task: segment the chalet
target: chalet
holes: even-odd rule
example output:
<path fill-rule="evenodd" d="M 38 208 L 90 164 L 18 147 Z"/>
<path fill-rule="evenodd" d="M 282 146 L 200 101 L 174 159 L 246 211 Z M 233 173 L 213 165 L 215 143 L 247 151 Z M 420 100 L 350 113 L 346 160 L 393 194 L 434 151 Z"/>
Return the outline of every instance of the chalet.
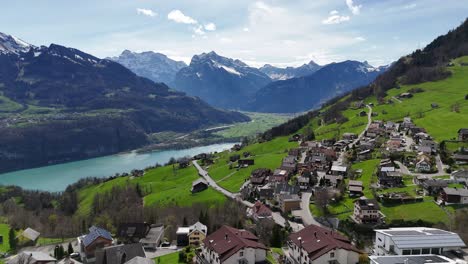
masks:
<path fill-rule="evenodd" d="M 29 244 L 34 245 L 38 239 L 40 235 L 41 234 L 37 231 L 33 229 L 28 227 L 20 234 L 20 237 L 30 242 Z"/>
<path fill-rule="evenodd" d="M 270 169 L 262 168 L 258 168 L 260 169 L 256 169 L 251 173 L 250 180 L 251 184 L 256 185 L 262 185 L 266 183 L 267 178 L 273 174 L 271 170 Z"/>
<path fill-rule="evenodd" d="M 362 108 L 366 105 L 365 104 L 362 100 L 360 101 L 354 102 L 354 107 L 357 109 Z"/>
<path fill-rule="evenodd" d="M 37 251 L 24 251 L 22 252 L 6 262 L 8 264 L 50 264 L 57 263 L 57 260 L 49 255 L 43 252 Z"/>
<path fill-rule="evenodd" d="M 375 147 L 375 140 L 369 140 L 367 141 L 361 141 L 359 145 L 358 146 L 359 150 L 363 151 L 366 150 L 370 150 L 372 151 Z"/>
<path fill-rule="evenodd" d="M 388 170 L 384 169 L 389 167 L 384 167 L 379 173 L 378 178 L 378 183 L 380 186 L 391 187 L 395 187 L 402 186 L 403 184 L 403 179 L 401 173 L 394 170 Z M 390 167 L 390 168 L 394 168 L 392 167 Z"/>
<path fill-rule="evenodd" d="M 398 131 L 399 127 L 399 124 L 391 121 L 388 121 L 384 126 L 386 131 L 389 133 L 391 132 Z"/>
<path fill-rule="evenodd" d="M 118 227 L 116 235 L 117 237 L 120 242 L 129 243 L 138 243 L 140 239 L 145 238 L 149 231 L 151 227 L 149 224 L 145 223 L 121 223 Z"/>
<path fill-rule="evenodd" d="M 344 133 L 342 137 L 343 137 L 344 140 L 348 140 L 351 141 L 357 138 L 357 135 L 353 133 Z"/>
<path fill-rule="evenodd" d="M 161 239 L 163 238 L 164 232 L 164 226 L 162 225 L 151 225 L 149 230 L 145 237 L 141 238 L 139 241 L 145 249 L 156 250 L 159 246 L 161 243 Z"/>
<path fill-rule="evenodd" d="M 455 160 L 456 164 L 462 165 L 467 164 L 468 164 L 468 154 L 460 154 L 458 153 L 453 155 L 453 159 Z"/>
<path fill-rule="evenodd" d="M 271 218 L 272 216 L 272 212 L 270 208 L 269 208 L 261 202 L 259 201 L 257 201 L 254 205 L 253 207 L 247 209 L 247 215 L 257 221 L 264 219 Z"/>
<path fill-rule="evenodd" d="M 289 179 L 290 174 L 287 170 L 281 169 L 276 169 L 273 173 L 273 175 L 269 177 L 269 182 L 287 182 Z"/>
<path fill-rule="evenodd" d="M 106 247 L 96 251 L 96 259 L 95 264 L 100 264 L 117 263 L 115 264 L 125 263 L 130 260 L 136 257 L 145 257 L 145 252 L 141 244 L 137 243 L 133 244 L 128 244 L 124 245 L 124 244 Z"/>
<path fill-rule="evenodd" d="M 333 175 L 337 176 L 341 176 L 345 177 L 347 172 L 347 168 L 348 167 L 344 166 L 333 165 L 331 168 L 330 173 Z"/>
<path fill-rule="evenodd" d="M 448 187 L 448 182 L 444 180 L 438 179 L 428 179 L 421 182 L 423 183 L 420 184 L 424 191 L 424 195 L 428 196 L 429 195 L 435 195 L 439 194 L 442 190 L 444 188 Z"/>
<path fill-rule="evenodd" d="M 458 130 L 458 140 L 461 141 L 467 141 L 468 139 L 468 128 L 462 128 Z"/>
<path fill-rule="evenodd" d="M 295 157 L 295 159 L 299 158 L 301 155 L 301 149 L 297 148 L 293 148 L 289 150 L 288 153 L 289 156 Z"/>
<path fill-rule="evenodd" d="M 278 199 L 280 210 L 284 213 L 288 213 L 292 211 L 293 210 L 298 210 L 300 209 L 301 199 L 297 194 L 280 194 Z"/>
<path fill-rule="evenodd" d="M 412 127 L 408 129 L 408 134 L 414 137 L 415 138 L 417 138 L 417 135 L 420 133 L 426 133 L 426 130 L 424 128 L 418 127 Z"/>
<path fill-rule="evenodd" d="M 468 185 L 468 169 L 464 169 L 456 171 L 451 174 L 451 179 L 452 179 L 460 183 L 465 183 L 465 185 Z"/>
<path fill-rule="evenodd" d="M 251 155 L 251 153 L 249 152 L 243 152 L 243 154 L 242 154 L 244 158 L 250 157 Z"/>
<path fill-rule="evenodd" d="M 139 257 L 136 257 L 132 259 L 131 260 L 126 262 L 125 264 L 154 264 L 154 261 L 152 259 L 138 256 Z"/>
<path fill-rule="evenodd" d="M 426 172 L 426 173 L 431 171 L 432 164 L 430 159 L 424 156 L 422 156 L 418 158 L 418 160 L 415 165 L 415 170 L 419 172 Z"/>
<path fill-rule="evenodd" d="M 374 255 L 380 256 L 401 255 L 418 255 L 433 254 L 440 255 L 447 251 L 458 250 L 466 245 L 458 234 L 440 229 L 421 227 L 405 227 L 401 228 L 380 229 L 376 230 L 376 235 L 374 245 Z"/>
<path fill-rule="evenodd" d="M 293 134 L 295 135 L 292 135 L 289 139 L 290 142 L 299 141 L 302 139 L 302 135 L 298 134 Z"/>
<path fill-rule="evenodd" d="M 367 112 L 363 110 L 359 112 L 359 116 L 363 117 L 366 116 L 367 116 Z"/>
<path fill-rule="evenodd" d="M 189 227 L 189 231 L 187 235 L 188 237 L 189 245 L 194 246 L 199 246 L 206 237 L 208 231 L 207 226 L 199 222 L 196 222 L 196 223 Z"/>
<path fill-rule="evenodd" d="M 374 120 L 374 122 L 370 124 L 368 129 L 367 132 L 368 133 L 373 133 L 377 135 L 381 135 L 384 130 L 381 123 L 375 122 Z"/>
<path fill-rule="evenodd" d="M 231 162 L 235 162 L 239 160 L 240 159 L 240 155 L 238 154 L 233 154 L 235 155 L 231 155 L 229 158 L 230 163 Z"/>
<path fill-rule="evenodd" d="M 80 246 L 80 251 L 81 259 L 87 263 L 96 261 L 96 251 L 103 248 L 111 246 L 113 243 L 113 239 L 111 233 L 105 229 L 94 226 L 89 228 L 89 234 L 82 236 L 78 238 L 78 243 Z"/>
<path fill-rule="evenodd" d="M 176 242 L 178 247 L 184 247 L 188 245 L 189 244 L 189 240 L 188 236 L 190 229 L 189 227 L 178 227 L 176 231 Z"/>
<path fill-rule="evenodd" d="M 283 159 L 280 169 L 283 170 L 285 170 L 291 173 L 295 173 L 297 170 L 297 166 L 296 157 L 292 156 L 288 156 Z"/>
<path fill-rule="evenodd" d="M 179 168 L 187 168 L 190 164 L 190 159 L 188 158 L 182 158 L 178 160 Z"/>
<path fill-rule="evenodd" d="M 306 165 L 307 164 L 311 164 L 312 166 L 318 170 L 323 171 L 324 171 L 328 170 L 329 166 L 329 163 L 324 155 L 316 155 L 312 156 L 307 156 L 305 160 Z"/>
<path fill-rule="evenodd" d="M 357 153 L 357 158 L 360 162 L 361 161 L 367 160 L 372 158 L 372 154 L 371 150 L 364 150 Z"/>
<path fill-rule="evenodd" d="M 419 146 L 425 147 L 429 147 L 430 148 L 432 153 L 436 153 L 437 152 L 438 144 L 432 140 L 425 139 L 421 139 L 420 141 L 419 139 Z"/>
<path fill-rule="evenodd" d="M 309 177 L 307 177 L 299 176 L 297 179 L 297 183 L 300 189 L 303 190 L 308 190 L 311 186 L 311 182 Z"/>
<path fill-rule="evenodd" d="M 246 167 L 251 166 L 255 164 L 254 159 L 239 159 L 238 162 L 238 166 L 241 167 Z"/>
<path fill-rule="evenodd" d="M 404 92 L 406 93 L 402 93 L 397 97 L 402 98 L 412 98 L 413 96 L 413 94 L 408 92 Z"/>
<path fill-rule="evenodd" d="M 212 157 L 213 156 L 209 153 L 201 153 L 196 155 L 192 158 L 196 160 L 200 160 L 211 159 Z"/>
<path fill-rule="evenodd" d="M 340 141 L 335 142 L 333 146 L 333 149 L 337 151 L 340 151 L 346 148 L 347 144 L 347 142 L 343 140 L 338 140 Z"/>
<path fill-rule="evenodd" d="M 209 263 L 218 264 L 239 263 L 252 264 L 265 262 L 268 249 L 264 244 L 260 243 L 258 238 L 250 232 L 245 230 L 242 230 L 227 226 L 222 226 L 221 228 L 206 237 L 203 241 L 201 247 L 201 251 L 196 255 L 197 263 Z"/>
<path fill-rule="evenodd" d="M 387 143 L 388 150 L 392 151 L 396 151 L 400 150 L 400 149 L 402 146 L 402 140 L 400 139 L 390 139 Z"/>
<path fill-rule="evenodd" d="M 298 232 L 290 234 L 287 240 L 287 251 L 285 250 L 286 263 L 294 264 L 299 263 L 316 264 L 329 263 L 354 264 L 359 262 L 359 257 L 361 253 L 358 249 L 354 247 L 348 239 L 335 231 L 314 225 L 309 225 Z"/>
<path fill-rule="evenodd" d="M 200 178 L 192 182 L 192 186 L 191 190 L 192 194 L 200 192 L 206 190 L 208 187 L 208 182 L 202 178 Z"/>
<path fill-rule="evenodd" d="M 267 199 L 265 200 L 272 199 L 274 196 L 275 188 L 269 183 L 265 185 L 260 187 L 257 187 L 256 190 L 258 193 L 258 197 L 261 199 Z"/>
<path fill-rule="evenodd" d="M 354 201 L 354 209 L 352 217 L 351 215 L 352 220 L 358 224 L 375 224 L 379 223 L 383 220 L 384 216 L 380 211 L 379 205 L 377 201 L 373 199 L 368 199 L 364 196 Z"/>
<path fill-rule="evenodd" d="M 445 187 L 447 188 L 443 188 L 440 194 L 440 197 L 443 202 L 447 204 L 468 204 L 468 189 L 462 188 L 453 188 Z"/>
<path fill-rule="evenodd" d="M 325 183 L 329 186 L 335 187 L 339 186 L 342 181 L 343 183 L 343 178 L 345 178 L 341 175 L 336 175 L 326 174 L 324 177 L 324 179 Z"/>
<path fill-rule="evenodd" d="M 361 196 L 363 193 L 363 185 L 362 181 L 350 180 L 348 184 L 349 195 L 352 196 Z"/>
<path fill-rule="evenodd" d="M 395 171 L 395 168 L 392 166 L 394 165 L 392 161 L 393 160 L 386 158 L 388 159 L 382 159 L 379 164 L 379 166 L 381 169 L 386 167 L 388 169 L 384 169 L 384 171 Z"/>

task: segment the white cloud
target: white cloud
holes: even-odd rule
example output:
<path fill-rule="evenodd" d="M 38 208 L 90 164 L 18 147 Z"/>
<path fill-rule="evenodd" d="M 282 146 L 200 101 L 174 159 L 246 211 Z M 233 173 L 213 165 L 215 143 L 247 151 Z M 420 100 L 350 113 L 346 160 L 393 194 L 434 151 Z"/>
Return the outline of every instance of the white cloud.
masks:
<path fill-rule="evenodd" d="M 204 25 L 204 29 L 208 31 L 215 31 L 216 29 L 216 25 L 213 23 L 209 23 Z"/>
<path fill-rule="evenodd" d="M 198 35 L 205 35 L 205 31 L 204 31 L 202 26 L 200 25 L 196 27 L 193 28 L 195 29 L 193 29 L 195 34 Z"/>
<path fill-rule="evenodd" d="M 355 15 L 356 15 L 360 14 L 360 10 L 362 7 L 362 5 L 360 5 L 354 4 L 354 1 L 352 0 L 346 0 L 346 3 L 350 11 Z"/>
<path fill-rule="evenodd" d="M 191 17 L 184 14 L 179 10 L 173 10 L 168 14 L 167 18 L 177 23 L 190 24 L 197 24 L 198 22 L 194 19 Z"/>
<path fill-rule="evenodd" d="M 251 30 L 247 27 L 244 27 L 243 30 L 244 32 L 248 32 Z"/>
<path fill-rule="evenodd" d="M 334 10 L 330 11 L 329 15 L 337 15 L 339 12 L 337 10 Z"/>
<path fill-rule="evenodd" d="M 153 17 L 157 16 L 157 13 L 152 10 L 148 9 L 141 8 L 137 8 L 137 10 L 136 8 L 137 14 Z"/>
<path fill-rule="evenodd" d="M 365 41 L 367 40 L 363 37 L 359 36 L 354 38 L 355 40 L 360 42 Z"/>
<path fill-rule="evenodd" d="M 417 5 L 416 3 L 411 3 L 413 4 L 408 4 L 403 6 L 403 9 L 407 9 L 406 10 L 415 8 Z"/>
<path fill-rule="evenodd" d="M 222 43 L 232 43 L 233 41 L 231 38 L 223 37 L 218 40 Z"/>
<path fill-rule="evenodd" d="M 322 24 L 328 25 L 335 24 L 339 24 L 343 22 L 349 21 L 350 19 L 350 17 L 348 16 L 343 16 L 336 14 L 335 15 L 331 15 L 327 18 L 322 21 Z"/>

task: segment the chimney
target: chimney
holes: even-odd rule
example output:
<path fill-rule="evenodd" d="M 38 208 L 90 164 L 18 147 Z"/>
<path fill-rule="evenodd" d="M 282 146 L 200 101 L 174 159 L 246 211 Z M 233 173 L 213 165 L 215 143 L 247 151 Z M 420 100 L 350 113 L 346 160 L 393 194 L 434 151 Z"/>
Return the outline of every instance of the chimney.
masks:
<path fill-rule="evenodd" d="M 316 239 L 317 237 L 317 232 L 315 230 L 314 235 Z"/>
<path fill-rule="evenodd" d="M 228 235 L 229 234 L 225 233 L 225 240 L 228 240 Z"/>

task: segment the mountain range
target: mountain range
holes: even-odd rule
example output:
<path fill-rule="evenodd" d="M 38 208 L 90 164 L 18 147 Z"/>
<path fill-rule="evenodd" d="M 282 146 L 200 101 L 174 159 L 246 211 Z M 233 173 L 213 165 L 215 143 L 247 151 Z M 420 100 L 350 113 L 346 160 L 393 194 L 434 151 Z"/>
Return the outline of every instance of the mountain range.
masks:
<path fill-rule="evenodd" d="M 165 83 L 170 86 L 172 86 L 176 73 L 183 68 L 187 66 L 184 62 L 172 60 L 165 55 L 160 53 L 150 52 L 152 51 L 138 53 L 125 50 L 117 57 L 111 57 L 110 59 L 119 63 L 131 70 L 138 75 L 159 83 Z"/>
<path fill-rule="evenodd" d="M 291 79 L 292 78 L 306 76 L 312 74 L 317 71 L 323 67 L 311 60 L 308 64 L 304 64 L 298 67 L 291 67 L 281 68 L 273 66 L 269 64 L 265 64 L 263 67 L 259 68 L 260 71 L 268 75 L 274 81 Z"/>
<path fill-rule="evenodd" d="M 78 159 L 110 154 L 143 146 L 149 142 L 147 135 L 155 132 L 166 131 L 186 132 L 212 125 L 246 121 L 251 119 L 240 113 L 215 109 L 200 99 L 188 96 L 182 92 L 174 91 L 164 84 L 138 76 L 120 64 L 110 60 L 98 58 L 75 49 L 53 44 L 48 47 L 34 47 L 14 37 L 2 34 L 0 41 L 0 127 L 0 168 L 7 170 L 41 165 L 53 162 Z"/>

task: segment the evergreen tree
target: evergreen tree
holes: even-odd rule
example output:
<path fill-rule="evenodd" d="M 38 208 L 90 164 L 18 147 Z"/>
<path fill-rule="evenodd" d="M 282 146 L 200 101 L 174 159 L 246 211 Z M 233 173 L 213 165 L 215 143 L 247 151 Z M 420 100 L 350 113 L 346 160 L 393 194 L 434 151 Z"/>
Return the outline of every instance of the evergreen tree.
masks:
<path fill-rule="evenodd" d="M 71 242 L 68 244 L 68 255 L 71 255 L 73 252 L 74 254 L 74 252 Z"/>
<path fill-rule="evenodd" d="M 188 222 L 186 217 L 184 215 L 183 220 L 183 226 L 188 226 Z"/>
<path fill-rule="evenodd" d="M 15 232 L 13 228 L 10 228 L 9 233 L 9 238 L 8 236 L 9 242 L 9 243 L 11 250 L 15 250 L 17 245 L 17 240 L 15 234 Z"/>

